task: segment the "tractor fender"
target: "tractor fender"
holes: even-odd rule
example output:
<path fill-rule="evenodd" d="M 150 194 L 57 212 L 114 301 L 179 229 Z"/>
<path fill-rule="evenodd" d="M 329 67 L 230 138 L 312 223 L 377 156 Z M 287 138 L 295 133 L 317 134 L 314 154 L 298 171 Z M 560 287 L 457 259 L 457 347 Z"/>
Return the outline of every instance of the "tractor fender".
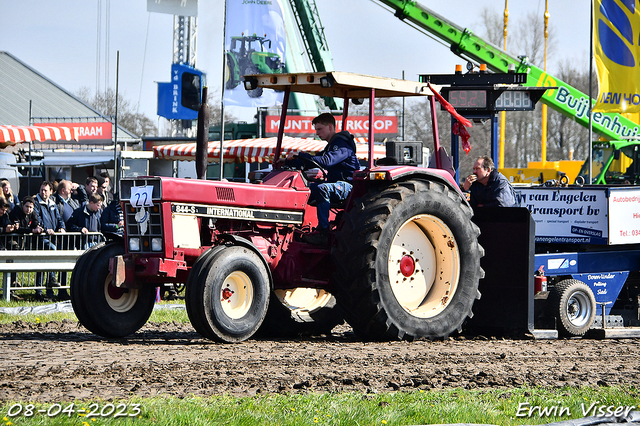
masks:
<path fill-rule="evenodd" d="M 417 179 L 437 182 L 445 185 L 456 193 L 468 204 L 467 198 L 455 181 L 454 177 L 446 170 L 415 167 L 411 166 L 388 166 L 384 167 L 388 173 L 392 182 L 396 183 L 413 179 Z"/>
<path fill-rule="evenodd" d="M 249 240 L 245 238 L 235 235 L 231 234 L 222 234 L 220 238 L 225 242 L 229 242 L 234 245 L 244 247 L 249 249 L 256 253 L 259 257 L 263 263 L 268 273 L 270 289 L 272 290 L 274 289 L 274 283 L 271 269 L 269 265 L 263 255 L 257 247 Z"/>

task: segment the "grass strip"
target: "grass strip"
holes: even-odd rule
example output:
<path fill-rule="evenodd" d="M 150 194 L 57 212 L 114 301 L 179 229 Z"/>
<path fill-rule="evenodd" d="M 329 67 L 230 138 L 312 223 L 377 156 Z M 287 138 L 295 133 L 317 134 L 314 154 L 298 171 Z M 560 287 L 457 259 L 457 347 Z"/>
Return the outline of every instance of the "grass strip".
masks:
<path fill-rule="evenodd" d="M 0 404 L 0 417 L 3 425 L 160 425 L 266 425 L 415 425 L 453 423 L 469 423 L 503 425 L 523 425 L 544 424 L 612 412 L 619 407 L 636 409 L 640 401 L 640 393 L 636 387 L 577 388 L 566 387 L 557 389 L 531 388 L 515 388 L 507 390 L 462 390 L 394 392 L 379 394 L 349 393 L 294 394 L 276 394 L 247 397 L 225 395 L 197 398 L 155 397 L 113 401 L 72 401 L 44 404 L 12 401 Z M 32 415 L 24 416 L 27 408 Z M 86 409 L 85 413 L 77 413 L 81 409 Z M 59 411 L 56 416 L 50 415 Z"/>

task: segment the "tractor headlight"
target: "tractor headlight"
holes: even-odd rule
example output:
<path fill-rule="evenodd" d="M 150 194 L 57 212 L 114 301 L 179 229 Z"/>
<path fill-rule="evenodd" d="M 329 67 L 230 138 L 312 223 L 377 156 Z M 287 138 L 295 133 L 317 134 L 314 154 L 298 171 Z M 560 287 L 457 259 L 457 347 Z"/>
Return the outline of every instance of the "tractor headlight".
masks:
<path fill-rule="evenodd" d="M 163 246 L 162 245 L 162 238 L 161 238 L 155 237 L 157 238 L 152 238 L 151 243 L 151 250 L 154 251 L 162 251 Z"/>
<path fill-rule="evenodd" d="M 140 239 L 138 238 L 130 238 L 129 241 L 129 250 L 132 251 L 140 251 Z"/>

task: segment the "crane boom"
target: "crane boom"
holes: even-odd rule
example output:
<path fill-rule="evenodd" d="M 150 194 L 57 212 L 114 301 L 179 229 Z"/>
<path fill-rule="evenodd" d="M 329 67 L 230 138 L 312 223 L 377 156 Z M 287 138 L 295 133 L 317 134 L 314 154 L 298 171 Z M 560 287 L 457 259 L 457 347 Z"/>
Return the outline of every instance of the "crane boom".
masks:
<path fill-rule="evenodd" d="M 317 72 L 334 71 L 333 66 L 333 62 L 324 33 L 324 29 L 321 23 L 315 0 L 289 0 L 294 17 L 298 26 L 300 35 L 306 50 L 313 72 Z M 333 98 L 325 98 L 325 104 L 332 110 L 337 110 L 340 108 Z"/>
<path fill-rule="evenodd" d="M 376 0 L 392 10 L 396 17 L 420 30 L 425 31 L 450 47 L 451 51 L 462 58 L 478 63 L 485 63 L 493 72 L 508 72 L 509 65 L 513 64 L 517 72 L 527 73 L 528 77 L 525 86 L 558 87 L 558 89 L 548 90 L 541 99 L 543 103 L 586 127 L 589 127 L 588 104 L 589 96 L 532 64 L 529 63 L 526 57 L 515 57 L 487 41 L 475 35 L 469 30 L 460 27 L 422 5 L 412 0 Z M 592 122 L 594 132 L 609 140 L 617 140 L 638 136 L 640 129 L 638 124 L 620 114 L 595 112 Z"/>

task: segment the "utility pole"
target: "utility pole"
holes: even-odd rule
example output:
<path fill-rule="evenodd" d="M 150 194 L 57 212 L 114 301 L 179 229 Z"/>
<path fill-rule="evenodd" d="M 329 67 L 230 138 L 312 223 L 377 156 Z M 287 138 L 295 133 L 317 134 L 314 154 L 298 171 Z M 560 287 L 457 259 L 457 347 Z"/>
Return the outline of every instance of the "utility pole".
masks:
<path fill-rule="evenodd" d="M 174 15 L 173 48 L 173 63 L 188 65 L 195 68 L 196 56 L 197 17 L 191 16 L 184 16 Z M 176 119 L 171 121 L 171 136 L 195 136 L 195 130 L 192 126 L 191 120 L 182 120 Z"/>

